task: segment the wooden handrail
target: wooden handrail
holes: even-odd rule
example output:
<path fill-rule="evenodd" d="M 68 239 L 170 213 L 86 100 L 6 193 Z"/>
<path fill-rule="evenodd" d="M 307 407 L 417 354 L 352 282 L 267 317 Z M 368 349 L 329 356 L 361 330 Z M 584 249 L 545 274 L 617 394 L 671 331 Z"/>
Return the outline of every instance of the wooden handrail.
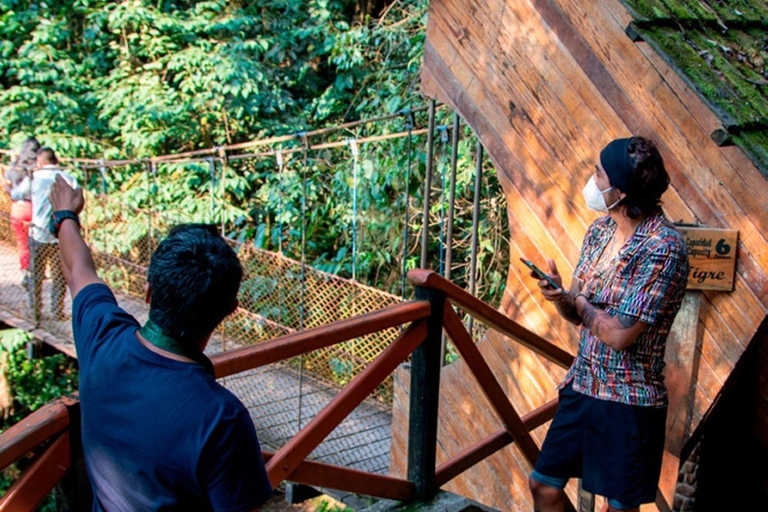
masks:
<path fill-rule="evenodd" d="M 495 330 L 511 338 L 564 368 L 569 368 L 573 362 L 574 356 L 517 323 L 495 309 L 449 281 L 433 271 L 422 269 L 415 269 L 408 272 L 407 277 L 415 285 L 437 290 L 445 294 L 452 303 Z"/>
<path fill-rule="evenodd" d="M 0 501 L 0 512 L 8 512 L 31 511 L 44 499 L 61 479 L 69 468 L 71 463 L 69 433 L 63 433 L 46 450 L 12 485 Z"/>
<path fill-rule="evenodd" d="M 304 331 L 287 334 L 256 345 L 243 347 L 222 353 L 211 358 L 215 369 L 216 379 L 290 358 L 339 343 L 403 324 L 423 319 L 429 316 L 431 308 L 427 301 L 412 301 L 390 306 L 380 310 Z"/>
<path fill-rule="evenodd" d="M 77 402 L 71 399 L 63 398 L 45 405 L 5 431 L 2 435 L 2 443 L 0 443 L 0 469 L 4 469 L 11 464 L 53 437 L 65 431 L 69 425 L 69 417 L 68 406 Z"/>

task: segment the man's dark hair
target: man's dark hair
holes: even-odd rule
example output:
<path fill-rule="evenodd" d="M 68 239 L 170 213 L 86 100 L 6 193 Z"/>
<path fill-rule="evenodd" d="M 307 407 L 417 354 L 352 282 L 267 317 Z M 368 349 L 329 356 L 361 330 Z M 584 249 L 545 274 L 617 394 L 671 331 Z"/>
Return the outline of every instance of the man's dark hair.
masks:
<path fill-rule="evenodd" d="M 41 165 L 57 165 L 59 162 L 54 150 L 48 147 L 44 147 L 37 150 L 36 155 L 37 160 L 43 164 Z"/>
<path fill-rule="evenodd" d="M 626 196 L 619 205 L 624 205 L 626 215 L 632 219 L 644 217 L 661 212 L 661 197 L 668 187 L 670 182 L 669 176 L 665 168 L 661 155 L 653 142 L 643 137 L 632 137 L 628 145 L 628 152 L 632 167 L 632 178 L 631 185 L 626 192 Z"/>
<path fill-rule="evenodd" d="M 218 325 L 234 308 L 242 276 L 242 268 L 235 252 L 218 233 L 215 226 L 203 224 L 187 224 L 174 227 L 159 245 L 151 258 L 148 273 L 148 281 L 151 287 L 150 319 L 161 328 L 164 334 L 182 343 L 195 343 L 213 331 Z"/>

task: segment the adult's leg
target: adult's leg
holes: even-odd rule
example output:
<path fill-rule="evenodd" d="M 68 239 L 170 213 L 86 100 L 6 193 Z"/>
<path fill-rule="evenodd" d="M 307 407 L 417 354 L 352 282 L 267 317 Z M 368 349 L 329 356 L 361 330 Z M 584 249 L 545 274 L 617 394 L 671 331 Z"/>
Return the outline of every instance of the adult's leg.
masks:
<path fill-rule="evenodd" d="M 54 320 L 63 320 L 64 316 L 63 309 L 66 290 L 66 281 L 61 266 L 61 262 L 60 249 L 58 244 L 49 244 L 50 264 L 52 276 L 51 301 L 51 310 Z"/>
<path fill-rule="evenodd" d="M 31 202 L 27 201 L 17 201 L 12 204 L 11 213 L 11 224 L 16 240 L 21 270 L 28 271 L 30 260 L 30 254 L 28 244 L 29 230 L 29 226 L 32 216 Z"/>
<path fill-rule="evenodd" d="M 45 244 L 40 244 L 30 237 L 28 242 L 29 246 L 31 259 L 30 264 L 30 284 L 28 292 L 28 301 L 29 307 L 32 313 L 33 322 L 37 325 L 41 318 L 41 302 L 42 282 L 44 278 L 46 263 L 46 256 L 43 248 Z"/>
<path fill-rule="evenodd" d="M 567 498 L 564 491 L 569 478 L 580 476 L 583 458 L 582 438 L 583 439 L 582 425 L 584 412 L 584 396 L 572 390 L 571 383 L 559 392 L 559 402 L 558 409 L 549 428 L 535 467 L 529 479 L 529 484 L 536 511 L 549 512 L 559 512 L 564 510 Z"/>
<path fill-rule="evenodd" d="M 585 449 L 583 485 L 585 490 L 609 498 L 605 512 L 623 511 L 637 512 L 641 503 L 652 503 L 656 495 L 663 451 L 666 414 L 666 408 L 642 407 L 604 400 L 595 400 L 591 408 L 590 423 L 584 443 Z"/>
<path fill-rule="evenodd" d="M 563 512 L 565 508 L 565 504 L 566 496 L 564 490 L 558 488 L 552 487 L 538 481 L 532 477 L 529 477 L 529 485 L 533 499 L 535 512 Z"/>

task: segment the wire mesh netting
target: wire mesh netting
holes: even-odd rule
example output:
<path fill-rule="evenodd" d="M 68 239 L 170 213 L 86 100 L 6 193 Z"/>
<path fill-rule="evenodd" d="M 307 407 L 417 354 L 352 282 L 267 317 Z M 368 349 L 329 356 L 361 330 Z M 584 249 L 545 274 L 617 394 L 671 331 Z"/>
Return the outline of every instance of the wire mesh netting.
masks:
<path fill-rule="evenodd" d="M 400 298 L 353 281 L 318 270 L 282 255 L 257 248 L 245 242 L 228 240 L 238 255 L 244 270 L 238 309 L 223 322 L 209 343 L 208 352 L 213 353 L 257 343 L 305 328 L 315 327 L 380 309 L 399 302 Z M 398 329 L 389 329 L 285 361 L 222 379 L 222 383 L 234 392 L 248 407 L 263 444 L 273 450 L 282 446 L 397 337 Z M 106 193 L 96 177 L 81 172 L 76 176 L 86 189 L 86 208 L 81 216 L 82 228 L 100 275 L 115 293 L 121 306 L 143 323 L 149 313 L 144 299 L 146 276 L 151 254 L 172 226 L 186 222 L 211 222 L 213 209 L 190 211 L 152 205 L 152 194 L 160 176 L 137 171 L 131 179 L 144 181 L 146 193 L 128 198 L 117 193 Z M 31 260 L 28 273 L 21 269 L 19 244 L 29 226 L 13 229 L 11 211 L 13 204 L 3 193 L 0 197 L 0 310 L 34 324 L 40 329 L 55 336 L 63 344 L 72 344 L 71 301 L 65 287 L 57 243 L 29 242 Z M 371 471 L 386 472 L 389 459 L 391 379 L 375 390 L 374 396 L 356 409 L 312 454 L 313 459 Z"/>

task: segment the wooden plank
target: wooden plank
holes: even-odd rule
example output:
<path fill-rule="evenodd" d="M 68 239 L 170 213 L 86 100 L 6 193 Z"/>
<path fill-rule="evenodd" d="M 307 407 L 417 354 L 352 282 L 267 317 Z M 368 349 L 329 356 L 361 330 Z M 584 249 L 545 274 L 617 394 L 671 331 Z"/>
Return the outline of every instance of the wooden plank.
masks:
<path fill-rule="evenodd" d="M 730 227 L 739 230 L 746 247 L 752 249 L 765 246 L 766 241 L 762 234 L 768 226 L 768 218 L 756 213 L 764 210 L 763 204 L 758 201 L 746 211 L 741 208 L 742 202 L 749 204 L 752 199 L 745 197 L 751 193 L 728 168 L 728 163 L 721 156 L 718 149 L 711 140 L 694 148 L 689 145 L 689 140 L 709 136 L 701 133 L 664 81 L 649 65 L 642 66 L 639 60 L 628 73 L 627 66 L 617 64 L 629 61 L 635 62 L 638 53 L 628 38 L 622 36 L 623 28 L 606 22 L 610 19 L 601 3 L 578 4 L 572 0 L 558 0 L 558 6 L 595 53 L 611 74 L 632 97 L 634 104 L 645 113 L 645 120 L 659 136 L 661 144 L 670 148 L 675 157 L 681 159 L 673 164 L 671 171 L 677 173 L 684 168 L 678 163 L 682 161 L 695 171 L 686 173 L 680 178 L 687 177 L 701 199 L 699 215 L 709 225 L 715 227 Z M 728 171 L 733 179 L 730 186 L 739 188 L 739 202 L 735 201 L 722 186 L 722 181 L 713 175 L 710 169 L 715 165 L 723 172 Z M 768 254 L 758 256 L 762 268 L 768 268 Z M 753 287 L 756 296 L 762 295 L 763 291 Z M 712 207 L 717 204 L 721 212 L 715 212 Z M 545 0 L 537 0 L 537 5 L 543 5 Z M 687 138 L 681 137 L 681 128 Z M 603 45 L 609 39 L 613 42 Z"/>
<path fill-rule="evenodd" d="M 512 445 L 491 456 L 468 471 L 446 484 L 446 489 L 475 499 L 493 508 L 502 509 L 511 501 L 523 506 L 531 500 L 527 482 L 522 482 L 515 475 L 528 473 L 529 464 L 519 449 Z M 501 423 L 476 380 L 472 375 L 464 360 L 460 359 L 444 369 L 445 383 L 450 383 L 451 389 L 443 393 L 441 404 L 441 423 L 447 424 L 454 423 L 451 434 L 458 442 L 459 446 L 465 446 L 493 434 Z M 488 350 L 487 342 L 481 342 L 479 346 Z"/>
<path fill-rule="evenodd" d="M 438 459 L 438 466 L 449 460 L 452 454 L 459 453 L 465 447 L 491 434 L 502 424 L 493 410 L 490 403 L 477 382 L 471 375 L 465 361 L 460 359 L 443 368 L 441 379 L 442 384 L 439 412 L 439 432 L 438 443 L 443 449 L 444 455 Z M 465 496 L 472 489 L 486 488 L 486 496 L 479 501 L 493 508 L 494 503 L 488 500 L 489 496 L 495 495 L 503 486 L 502 482 L 509 480 L 505 467 L 494 467 L 489 463 L 479 465 L 472 471 L 446 485 L 441 486 L 445 489 Z M 520 489 L 508 490 L 511 494 L 517 494 Z"/>
<path fill-rule="evenodd" d="M 33 511 L 63 477 L 70 465 L 71 453 L 70 455 L 69 433 L 64 433 L 35 461 L 7 491 L 0 501 L 0 512 L 20 512 Z"/>
<path fill-rule="evenodd" d="M 595 61 L 595 57 L 585 49 L 581 52 L 585 54 L 587 59 L 591 58 L 592 60 L 589 66 L 596 67 L 602 69 L 603 74 L 606 74 L 605 70 L 601 66 L 601 64 Z M 561 33 L 561 38 L 563 37 L 570 38 L 570 43 L 576 46 L 584 43 L 579 43 L 580 40 L 576 40 L 570 35 L 566 33 L 564 37 Z M 675 125 L 667 119 L 661 124 L 661 128 L 664 128 L 666 126 Z M 707 210 L 711 211 L 709 205 L 702 202 L 700 202 L 701 208 L 702 206 L 703 211 L 707 211 Z M 611 82 L 611 87 L 618 88 L 612 78 L 605 76 L 606 79 Z M 549 8 L 549 5 L 545 6 L 543 1 L 536 2 L 538 7 L 540 3 L 541 5 L 545 9 Z M 566 26 L 563 30 L 566 32 L 571 28 Z M 696 189 L 698 191 L 697 194 L 700 198 L 701 196 L 700 190 Z M 674 168 L 679 168 L 679 165 L 670 166 Z M 719 225 L 719 223 L 715 224 L 712 224 L 712 222 L 708 222 L 710 225 Z M 649 87 L 649 84 L 644 84 L 645 88 Z M 710 214 L 709 217 L 710 219 L 715 220 Z M 612 58 L 615 60 L 619 58 L 615 56 Z M 642 91 L 637 92 L 642 96 Z M 591 16 L 587 16 L 584 18 L 588 18 Z M 619 40 L 618 43 L 622 43 Z M 607 46 L 613 46 L 612 44 Z M 637 117 L 636 115 L 632 118 Z M 648 107 L 646 105 L 646 110 Z M 660 141 L 663 143 L 665 141 Z M 738 228 L 741 229 L 741 227 Z M 632 120 L 628 121 L 629 122 Z"/>
<path fill-rule="evenodd" d="M 669 395 L 669 403 L 666 430 L 666 441 L 659 487 L 666 502 L 671 505 L 674 500 L 674 496 L 680 464 L 680 456 L 684 442 L 690 433 L 690 416 L 689 411 L 692 406 L 693 385 L 693 371 L 698 333 L 699 317 L 699 305 L 701 301 L 701 294 L 697 292 L 687 292 L 667 339 L 664 376 Z"/>
<path fill-rule="evenodd" d="M 502 151 L 493 151 L 493 159 L 509 158 L 501 153 L 513 154 L 520 162 L 520 169 L 509 181 L 533 190 L 545 200 L 557 190 L 561 191 L 557 201 L 547 201 L 550 211 L 548 218 L 555 223 L 573 217 L 578 218 L 583 215 L 584 209 L 571 208 L 567 198 L 571 195 L 569 189 L 570 183 L 558 178 L 569 171 L 563 163 L 569 159 L 580 160 L 581 156 L 566 155 L 561 145 L 574 136 L 556 130 L 551 132 L 548 138 L 531 128 L 543 114 L 543 109 L 533 95 L 516 79 L 510 79 L 509 74 L 513 72 L 518 76 L 527 69 L 522 64 L 514 63 L 514 70 L 504 67 L 509 65 L 502 55 L 499 70 L 486 69 L 476 62 L 463 58 L 460 50 L 448 69 L 455 74 L 460 67 L 466 70 L 458 76 L 477 76 L 474 86 L 481 85 L 489 99 L 481 103 L 474 97 L 475 102 L 484 106 L 482 116 L 489 119 L 502 142 Z M 503 165 L 499 168 L 505 172 L 514 170 L 513 165 Z M 510 101 L 515 104 L 515 113 L 510 116 L 508 105 Z M 562 205 L 570 208 L 553 215 Z M 465 118 L 475 117 L 462 111 Z M 446 23 L 460 23 L 455 18 Z M 434 23 L 442 23 L 438 17 Z M 474 128 L 478 123 L 470 121 Z M 429 65 L 429 61 L 425 58 L 425 64 Z M 482 135 L 482 130 L 474 129 Z M 548 93 L 547 100 L 552 99 Z M 546 127 L 549 123 L 541 123 Z M 513 135 L 519 133 L 518 138 Z"/>
<path fill-rule="evenodd" d="M 573 192 L 570 183 L 559 178 L 570 173 L 563 163 L 568 159 L 561 148 L 546 142 L 532 127 L 534 121 L 529 117 L 534 110 L 525 101 L 535 102 L 530 94 L 525 98 L 518 97 L 527 90 L 518 86 L 515 81 L 508 79 L 501 83 L 495 73 L 479 74 L 480 80 L 474 80 L 475 73 L 485 71 L 475 63 L 466 62 L 457 52 L 449 68 L 445 63 L 441 66 L 456 76 L 465 78 L 460 87 L 482 87 L 487 99 L 472 97 L 473 102 L 484 107 L 482 112 L 474 113 L 457 105 L 458 109 L 481 137 L 485 132 L 479 120 L 490 120 L 501 141 L 500 150 L 491 152 L 493 158 L 506 160 L 512 155 L 521 162 L 518 167 L 512 164 L 502 165 L 498 168 L 507 173 L 514 171 L 515 175 L 510 175 L 510 181 L 525 186 L 546 199 L 556 190 L 560 190 L 556 201 L 547 201 L 551 212 L 547 217 L 556 222 L 573 217 L 578 218 L 583 215 L 585 209 L 569 208 L 557 215 L 551 215 L 562 205 L 572 206 L 562 199 L 571 197 Z M 430 53 L 435 53 L 435 49 L 429 44 L 425 54 L 425 65 L 435 73 L 439 65 L 430 63 Z M 508 104 L 510 100 L 517 106 L 515 115 L 509 120 Z M 552 132 L 550 140 L 560 141 L 564 138 L 561 133 Z M 436 41 L 446 47 L 451 43 Z M 522 129 L 520 138 L 513 136 Z M 522 71 L 522 67 L 516 67 L 515 72 Z M 536 107 L 535 112 L 540 113 L 542 109 Z M 468 98 L 469 94 L 463 94 L 461 98 Z M 487 148 L 490 143 L 483 139 Z M 438 17 L 434 23 L 442 22 Z M 499 73 L 507 73 L 503 68 Z"/>
<path fill-rule="evenodd" d="M 504 392 L 453 309 L 445 308 L 443 319 L 446 332 L 469 367 L 486 395 L 490 401 L 492 406 L 503 422 L 507 429 L 521 448 L 532 467 L 535 463 L 539 453 L 539 449 L 525 427 L 519 415 L 507 398 Z"/>
<path fill-rule="evenodd" d="M 438 485 L 443 485 L 476 464 L 510 444 L 515 440 L 506 429 L 502 429 L 474 444 L 466 448 L 438 467 L 437 472 Z M 525 428 L 529 431 L 549 421 L 553 418 L 558 406 L 558 400 L 553 400 L 521 418 Z"/>

